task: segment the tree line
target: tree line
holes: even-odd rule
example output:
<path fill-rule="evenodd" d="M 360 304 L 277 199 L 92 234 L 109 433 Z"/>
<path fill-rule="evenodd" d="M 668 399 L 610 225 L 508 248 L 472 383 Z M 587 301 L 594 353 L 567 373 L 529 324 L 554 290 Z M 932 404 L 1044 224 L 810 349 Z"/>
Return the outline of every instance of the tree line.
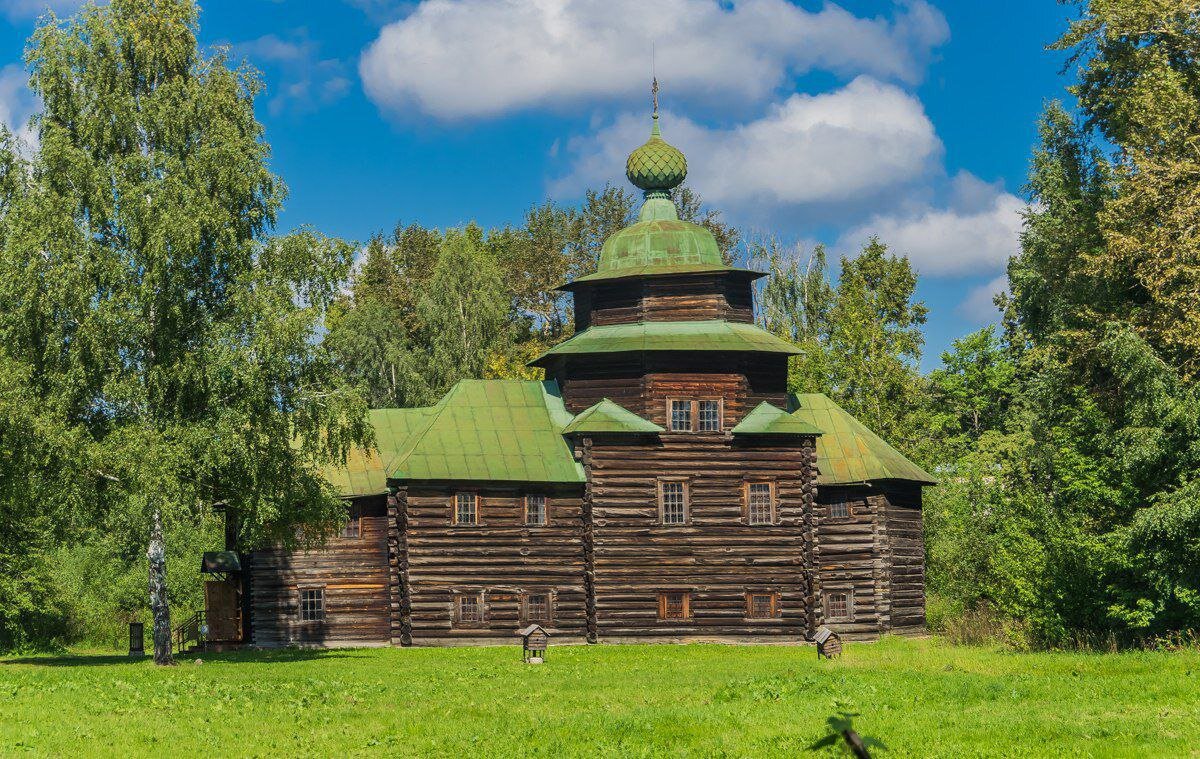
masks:
<path fill-rule="evenodd" d="M 568 297 L 555 287 L 594 270 L 604 238 L 633 221 L 636 197 L 612 185 L 591 191 L 577 204 L 544 202 L 507 227 L 437 229 L 407 222 L 358 246 L 308 229 L 276 231 L 285 185 L 268 167 L 269 148 L 252 107 L 263 86 L 254 70 L 197 45 L 199 15 L 192 0 L 118 0 L 40 25 L 27 50 L 30 84 L 44 106 L 33 122 L 36 146 L 0 134 L 0 648 L 113 641 L 130 618 L 154 619 L 157 637 L 166 633 L 169 610 L 199 607 L 198 552 L 221 545 L 221 520 L 231 517 L 245 545 L 322 540 L 344 519 L 344 506 L 320 476 L 321 468 L 371 440 L 366 408 L 431 404 L 462 377 L 540 377 L 526 362 L 574 332 Z M 938 624 L 986 612 L 1014 643 L 1049 647 L 1106 640 L 1135 644 L 1196 629 L 1200 616 L 1200 258 L 1200 24 L 1195 4 L 1108 0 L 1079 4 L 1080 15 L 1057 44 L 1078 69 L 1062 103 L 1048 103 L 1031 159 L 1022 250 L 1008 264 L 1011 292 L 997 300 L 998 324 L 956 340 L 935 371 L 920 373 L 927 308 L 915 298 L 917 274 L 878 238 L 831 264 L 823 247 L 802 251 L 769 238 L 746 238 L 686 187 L 675 196 L 682 215 L 712 230 L 727 261 L 749 263 L 770 275 L 758 283 L 758 324 L 804 348 L 788 372 L 792 391 L 824 392 L 940 479 L 925 495 L 930 611 Z M 146 559 L 167 585 L 147 603 Z"/>

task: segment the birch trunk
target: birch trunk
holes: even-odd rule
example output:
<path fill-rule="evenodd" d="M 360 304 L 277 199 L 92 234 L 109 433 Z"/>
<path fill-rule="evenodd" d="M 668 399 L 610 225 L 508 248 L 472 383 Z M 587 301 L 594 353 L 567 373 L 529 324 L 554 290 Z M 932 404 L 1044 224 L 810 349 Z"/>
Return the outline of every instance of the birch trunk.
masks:
<path fill-rule="evenodd" d="M 148 552 L 149 568 L 149 592 L 153 623 L 154 662 L 162 666 L 174 664 L 171 649 L 171 630 L 166 581 L 166 566 L 165 551 L 160 512 L 156 507 L 153 514 L 153 522 Z"/>

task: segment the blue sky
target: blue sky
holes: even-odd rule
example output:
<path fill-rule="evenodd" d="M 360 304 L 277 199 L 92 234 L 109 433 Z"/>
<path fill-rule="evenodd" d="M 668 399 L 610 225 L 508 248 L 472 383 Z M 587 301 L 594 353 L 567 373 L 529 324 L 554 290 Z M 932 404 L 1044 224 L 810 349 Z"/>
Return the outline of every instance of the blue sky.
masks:
<path fill-rule="evenodd" d="M 519 221 L 526 208 L 549 197 L 568 202 L 606 181 L 623 184 L 623 156 L 645 139 L 652 49 L 662 87 L 663 135 L 688 155 L 692 187 L 748 233 L 802 246 L 824 241 L 836 253 L 855 251 L 872 232 L 912 258 L 922 277 L 918 295 L 930 306 L 925 367 L 931 368 L 952 339 L 994 319 L 989 295 L 1004 286 L 1003 261 L 1016 247 L 1022 186 L 1043 100 L 1062 96 L 1062 54 L 1045 51 L 1075 10 L 1051 0 L 900 2 L 845 0 L 841 4 L 779 0 L 521 0 L 326 1 L 210 0 L 202 4 L 201 37 L 206 45 L 224 44 L 263 72 L 266 89 L 257 106 L 273 150 L 273 166 L 291 190 L 280 228 L 311 224 L 327 233 L 360 241 L 403 220 L 444 227 L 474 220 L 487 226 Z M 75 0 L 0 0 L 0 120 L 19 125 L 37 105 L 24 88 L 20 53 L 39 13 L 49 5 L 62 14 L 79 6 Z"/>

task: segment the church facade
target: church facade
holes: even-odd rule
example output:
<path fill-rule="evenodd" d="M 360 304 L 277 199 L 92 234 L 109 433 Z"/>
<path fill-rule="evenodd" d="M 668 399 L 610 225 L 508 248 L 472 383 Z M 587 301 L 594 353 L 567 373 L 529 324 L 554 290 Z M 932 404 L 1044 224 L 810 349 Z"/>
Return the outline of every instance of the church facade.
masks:
<path fill-rule="evenodd" d="M 627 176 L 646 196 L 637 222 L 606 240 L 596 272 L 562 286 L 574 296 L 576 334 L 531 363 L 545 370 L 545 381 L 472 380 L 460 382 L 432 408 L 373 410 L 377 449 L 354 452 L 344 466 L 328 472 L 350 505 L 346 529 L 320 549 L 291 552 L 273 548 L 245 554 L 214 592 L 239 599 L 223 606 L 238 617 L 225 627 L 242 642 L 260 645 L 449 645 L 513 641 L 516 629 L 537 622 L 556 641 L 803 641 L 822 623 L 851 638 L 924 629 L 924 558 L 920 495 L 932 478 L 822 394 L 789 394 L 786 369 L 796 347 L 755 326 L 752 285 L 761 273 L 726 265 L 710 232 L 679 219 L 669 193 L 687 174 L 684 156 L 660 137 L 656 113 L 651 139 L 628 157 Z"/>

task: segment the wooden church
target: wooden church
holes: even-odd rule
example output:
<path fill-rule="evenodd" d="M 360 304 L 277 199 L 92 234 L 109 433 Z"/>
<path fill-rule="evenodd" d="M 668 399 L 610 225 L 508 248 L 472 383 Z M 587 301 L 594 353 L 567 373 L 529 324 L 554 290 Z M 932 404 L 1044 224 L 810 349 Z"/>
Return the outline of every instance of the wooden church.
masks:
<path fill-rule="evenodd" d="M 606 240 L 596 272 L 561 286 L 573 295 L 577 333 L 531 363 L 545 370 L 545 381 L 471 380 L 460 382 L 434 407 L 372 411 L 378 449 L 358 452 L 328 476 L 348 500 L 350 517 L 343 532 L 317 551 L 262 550 L 236 556 L 237 570 L 210 584 L 209 628 L 254 645 L 450 645 L 513 641 L 517 629 L 538 624 L 557 641 L 804 641 L 823 624 L 850 638 L 924 629 L 924 554 L 921 513 L 922 488 L 934 480 L 822 394 L 788 394 L 787 366 L 797 348 L 754 325 L 752 282 L 764 274 L 724 264 L 713 236 L 703 227 L 680 220 L 669 193 L 686 178 L 686 158 L 661 138 L 656 114 L 650 139 L 628 157 L 626 176 L 646 194 L 637 222 Z"/>

